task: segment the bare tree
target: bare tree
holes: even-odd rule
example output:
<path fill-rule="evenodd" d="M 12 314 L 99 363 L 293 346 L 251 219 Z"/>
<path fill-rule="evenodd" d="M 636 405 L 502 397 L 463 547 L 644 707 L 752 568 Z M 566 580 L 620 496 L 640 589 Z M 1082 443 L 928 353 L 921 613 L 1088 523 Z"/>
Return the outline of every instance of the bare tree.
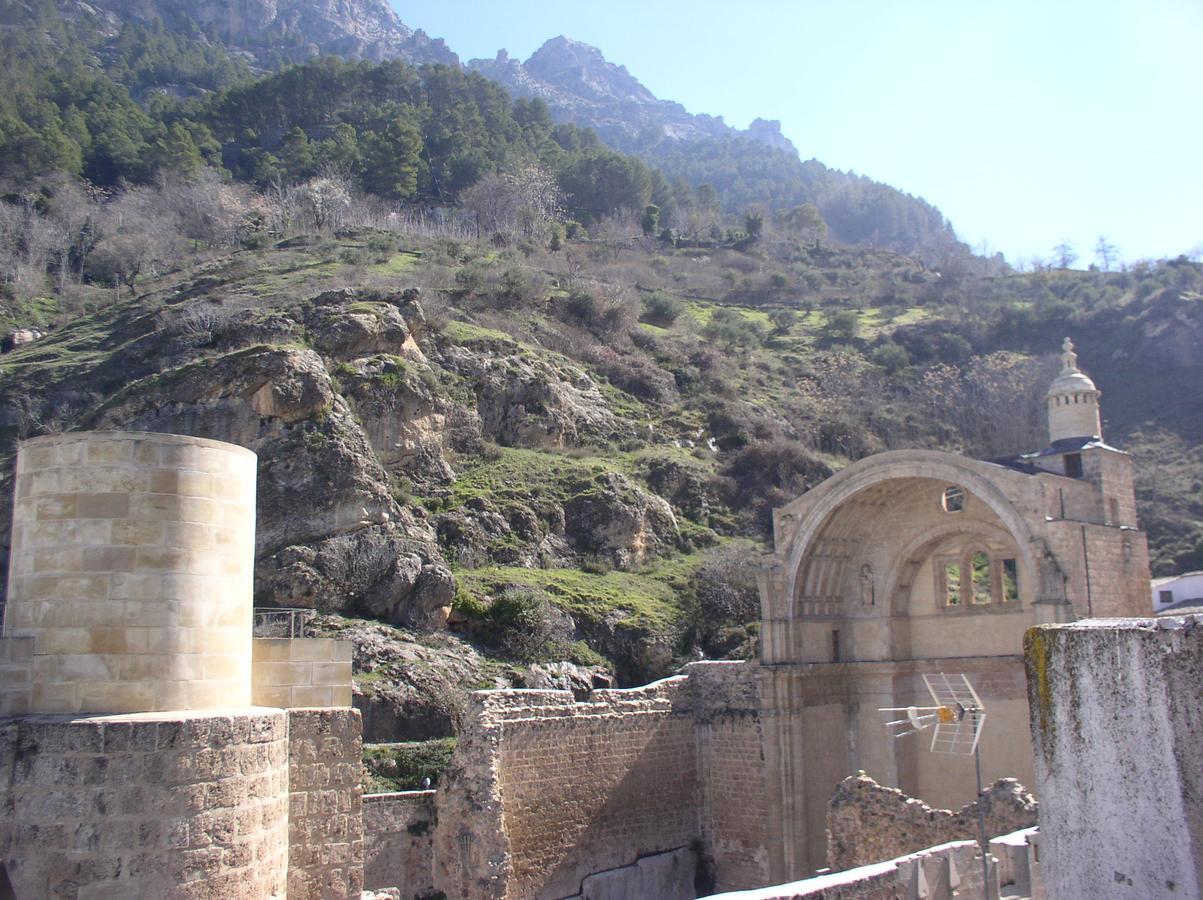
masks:
<path fill-rule="evenodd" d="M 1100 266 L 1103 271 L 1110 271 L 1112 263 L 1118 259 L 1119 253 L 1118 247 L 1104 236 L 1099 234 L 1095 247 L 1095 256 L 1098 261 Z"/>
<path fill-rule="evenodd" d="M 1077 260 L 1078 256 L 1073 244 L 1067 239 L 1063 239 L 1052 249 L 1053 257 L 1053 261 L 1058 269 L 1068 269 Z"/>

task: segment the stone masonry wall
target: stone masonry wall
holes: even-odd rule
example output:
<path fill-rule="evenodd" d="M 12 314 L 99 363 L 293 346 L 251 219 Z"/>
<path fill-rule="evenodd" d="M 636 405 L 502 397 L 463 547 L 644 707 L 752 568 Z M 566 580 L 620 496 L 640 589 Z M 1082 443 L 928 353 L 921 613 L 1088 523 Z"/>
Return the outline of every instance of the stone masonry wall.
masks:
<path fill-rule="evenodd" d="M 1033 627 L 1024 638 L 1037 790 L 1040 796 L 1041 866 L 1049 898 L 1100 897 L 1151 900 L 1200 896 L 1203 885 L 1203 685 L 1203 616 L 1172 616 L 1149 619 L 1089 620 L 1068 625 Z"/>
<path fill-rule="evenodd" d="M 641 855 L 688 846 L 698 835 L 696 744 L 692 717 L 673 710 L 673 695 L 686 685 L 664 683 L 645 692 L 594 692 L 589 702 L 558 710 L 552 715 L 509 719 L 502 727 L 501 789 L 505 802 L 505 825 L 511 848 L 513 874 L 507 896 L 517 898 L 558 897 L 577 893 L 585 876 L 632 863 Z"/>
<path fill-rule="evenodd" d="M 881 785 L 863 773 L 846 778 L 838 786 L 828 809 L 828 867 L 837 871 L 887 860 L 939 844 L 961 840 L 976 840 L 978 835 L 977 800 L 955 812 L 933 808 L 899 790 Z M 1017 780 L 1001 778 L 985 791 L 986 833 L 991 837 L 1010 833 L 1036 824 L 1037 802 Z"/>
<path fill-rule="evenodd" d="M 450 768 L 438 793 L 439 828 L 435 840 L 435 886 L 449 897 L 543 898 L 577 895 L 585 876 L 630 865 L 642 855 L 687 847 L 700 838 L 697 743 L 685 677 L 674 677 L 640 689 L 594 691 L 587 702 L 574 703 L 571 693 L 555 691 L 498 691 L 475 694 Z"/>
<path fill-rule="evenodd" d="M 322 638 L 255 638 L 253 642 L 252 665 L 252 701 L 255 705 L 286 708 L 317 707 L 350 707 L 352 703 L 352 666 L 353 642 Z"/>
<path fill-rule="evenodd" d="M 365 795 L 363 799 L 363 814 L 365 857 L 364 862 L 364 889 L 370 890 L 394 887 L 401 889 L 403 898 L 420 897 L 434 893 L 432 868 L 435 819 L 434 790 Z"/>
<path fill-rule="evenodd" d="M 281 711 L 257 709 L 200 713 L 159 713 L 79 718 L 37 716 L 0 720 L 0 854 L 18 898 L 209 898 L 259 900 L 285 897 L 288 844 L 288 748 L 286 715 Z"/>
<path fill-rule="evenodd" d="M 21 715 L 28 712 L 31 695 L 31 677 L 33 649 L 33 638 L 0 638 L 0 715 Z"/>
<path fill-rule="evenodd" d="M 768 819 L 758 665 L 741 662 L 704 662 L 691 664 L 684 670 L 688 677 L 698 738 L 699 774 L 702 797 L 702 831 L 709 864 L 713 867 L 714 890 L 734 890 L 762 885 L 769 880 L 767 823 Z"/>
<path fill-rule="evenodd" d="M 291 900 L 359 898 L 363 882 L 363 812 L 361 778 L 362 756 L 362 726 L 359 710 L 338 708 L 288 710 L 289 731 L 288 896 Z"/>

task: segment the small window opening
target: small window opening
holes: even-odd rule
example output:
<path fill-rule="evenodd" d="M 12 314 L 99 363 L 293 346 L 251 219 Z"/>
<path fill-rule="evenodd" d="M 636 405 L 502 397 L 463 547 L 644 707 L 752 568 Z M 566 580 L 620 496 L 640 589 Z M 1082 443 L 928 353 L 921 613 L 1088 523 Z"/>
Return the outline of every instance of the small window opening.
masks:
<path fill-rule="evenodd" d="M 965 493 L 961 488 L 954 486 L 946 489 L 943 494 L 942 499 L 942 507 L 947 512 L 958 512 L 964 510 L 965 498 Z"/>
<path fill-rule="evenodd" d="M 832 662 L 841 662 L 840 637 L 840 630 L 833 630 L 831 634 L 832 642 Z"/>
<path fill-rule="evenodd" d="M 1002 601 L 1008 603 L 1017 602 L 1019 598 L 1017 562 L 1014 558 L 1002 559 L 1001 581 L 1002 595 Z"/>
<path fill-rule="evenodd" d="M 1174 601 L 1174 596 L 1172 590 L 1159 590 L 1159 603 L 1163 605 L 1171 605 Z"/>
<path fill-rule="evenodd" d="M 983 552 L 979 551 L 973 554 L 970 559 L 970 566 L 972 585 L 972 604 L 989 604 L 992 600 L 990 562 L 989 557 Z"/>
<path fill-rule="evenodd" d="M 1077 453 L 1065 454 L 1064 460 L 1065 462 L 1065 473 L 1068 477 L 1077 478 L 1081 478 L 1083 473 L 1082 459 L 1080 454 Z"/>
<path fill-rule="evenodd" d="M 961 602 L 961 573 L 959 563 L 949 563 L 944 566 L 945 582 L 945 601 L 947 606 L 959 606 Z"/>
<path fill-rule="evenodd" d="M 1110 524 L 1114 525 L 1119 524 L 1118 499 L 1110 498 L 1108 503 L 1110 516 Z"/>

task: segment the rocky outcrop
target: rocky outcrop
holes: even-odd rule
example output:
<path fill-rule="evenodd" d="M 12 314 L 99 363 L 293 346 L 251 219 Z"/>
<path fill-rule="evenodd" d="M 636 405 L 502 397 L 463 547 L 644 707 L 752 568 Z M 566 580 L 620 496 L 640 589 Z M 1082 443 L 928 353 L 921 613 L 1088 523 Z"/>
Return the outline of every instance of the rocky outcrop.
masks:
<path fill-rule="evenodd" d="M 509 687 L 508 682 L 495 683 L 487 677 L 484 659 L 468 642 L 447 633 L 422 634 L 377 623 L 326 616 L 316 619 L 315 627 L 321 635 L 352 641 L 355 647 L 353 661 L 353 705 L 362 712 L 365 743 L 432 739 L 456 734 L 471 690 L 489 687 Z"/>
<path fill-rule="evenodd" d="M 388 469 L 401 472 L 416 482 L 427 485 L 450 483 L 455 474 L 445 455 L 449 424 L 461 421 L 472 414 L 446 397 L 435 371 L 424 360 L 416 362 L 395 356 L 378 355 L 354 360 L 340 368 L 338 377 L 342 391 L 354 409 L 378 459 Z"/>
<path fill-rule="evenodd" d="M 647 493 L 622 474 L 610 472 L 599 474 L 592 483 L 564 504 L 565 529 L 569 542 L 580 552 L 605 558 L 618 568 L 626 568 L 636 565 L 675 545 L 679 538 L 677 521 L 669 504 L 661 498 Z"/>
<path fill-rule="evenodd" d="M 166 30 L 194 34 L 198 29 L 208 38 L 264 68 L 275 67 L 281 59 L 297 63 L 320 54 L 379 61 L 398 57 L 415 64 L 427 63 L 458 64 L 458 58 L 441 39 L 434 39 L 403 24 L 385 0 L 248 0 L 235 4 L 202 0 L 196 3 L 189 0 L 94 0 L 90 4 L 72 3 L 83 13 L 98 14 L 97 28 L 103 32 L 119 32 L 122 22 L 133 22 L 153 27 L 160 23 Z"/>
<path fill-rule="evenodd" d="M 721 117 L 690 114 L 680 103 L 659 99 L 622 66 L 607 61 L 598 48 L 559 35 L 547 41 L 524 63 L 512 58 L 502 49 L 493 60 L 473 59 L 467 67 L 503 84 L 516 96 L 541 98 L 559 119 L 595 129 L 607 144 L 626 150 L 642 149 L 658 140 L 681 141 L 742 135 L 778 148 L 791 145 L 770 122 L 759 120 L 746 133 L 725 124 Z"/>
<path fill-rule="evenodd" d="M 502 445 L 540 448 L 604 444 L 627 435 L 630 429 L 614 415 L 595 382 L 583 371 L 566 363 L 554 364 L 515 347 L 503 345 L 495 348 L 450 346 L 444 349 L 441 363 L 473 385 L 477 401 L 477 408 L 484 433 Z"/>

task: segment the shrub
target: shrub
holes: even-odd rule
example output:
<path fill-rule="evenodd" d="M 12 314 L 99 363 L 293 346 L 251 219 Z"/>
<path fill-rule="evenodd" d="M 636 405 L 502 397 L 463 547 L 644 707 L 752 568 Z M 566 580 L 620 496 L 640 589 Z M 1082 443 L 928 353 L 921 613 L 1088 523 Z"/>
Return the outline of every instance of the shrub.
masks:
<path fill-rule="evenodd" d="M 670 327 L 684 311 L 684 304 L 678 299 L 670 295 L 655 292 L 644 299 L 641 320 L 662 327 Z"/>
<path fill-rule="evenodd" d="M 872 361 L 886 370 L 888 374 L 895 374 L 910 365 L 910 358 L 905 348 L 891 341 L 887 341 L 876 348 L 871 355 Z"/>
<path fill-rule="evenodd" d="M 690 578 L 684 600 L 685 637 L 688 644 L 702 648 L 709 657 L 727 655 L 748 637 L 744 626 L 759 620 L 760 610 L 757 577 L 760 562 L 757 554 L 751 547 L 731 547 L 709 552 L 704 562 Z"/>
<path fill-rule="evenodd" d="M 749 510 L 764 534 L 772 534 L 772 509 L 783 505 L 830 476 L 833 472 L 826 463 L 814 456 L 806 446 L 796 440 L 775 439 L 750 444 L 738 452 L 722 472 L 729 480 L 729 501 L 732 506 Z"/>

